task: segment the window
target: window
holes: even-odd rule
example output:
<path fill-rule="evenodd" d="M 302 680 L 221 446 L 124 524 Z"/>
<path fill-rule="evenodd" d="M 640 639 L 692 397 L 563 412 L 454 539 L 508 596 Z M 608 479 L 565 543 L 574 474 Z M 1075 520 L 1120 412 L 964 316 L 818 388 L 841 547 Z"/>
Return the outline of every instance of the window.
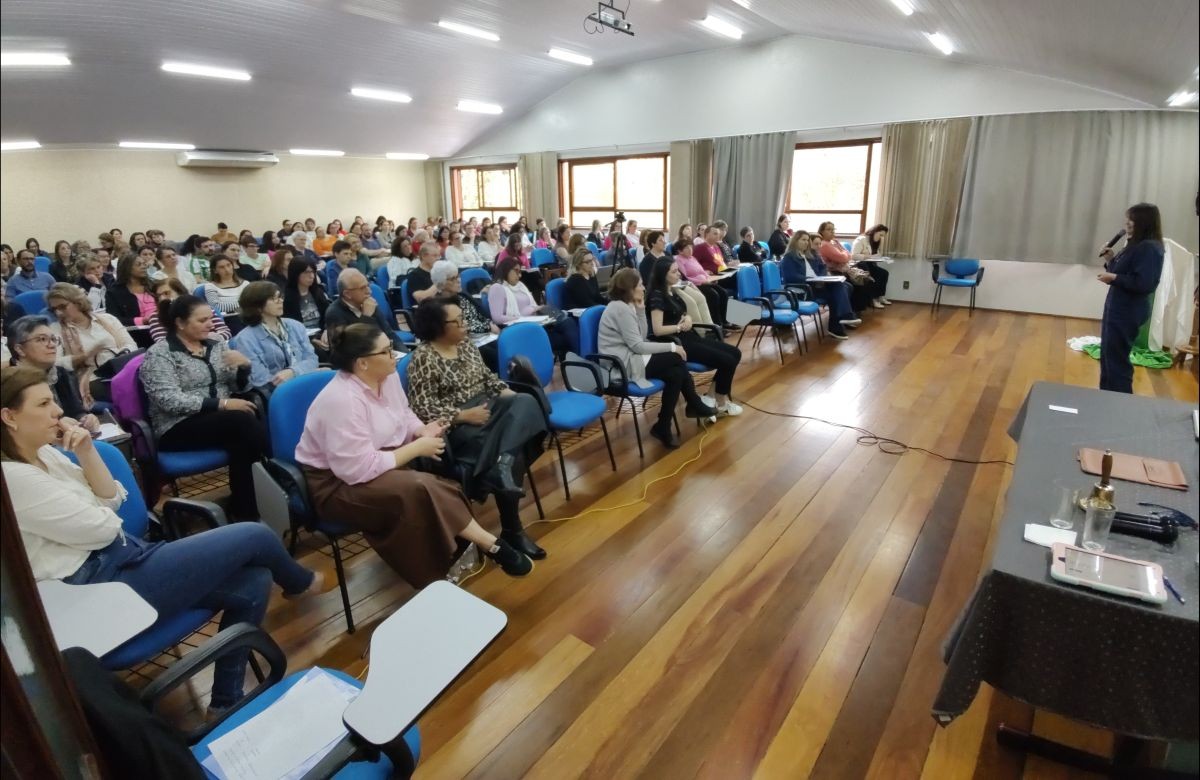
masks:
<path fill-rule="evenodd" d="M 792 173 L 786 208 L 793 228 L 814 231 L 824 221 L 834 221 L 837 234 L 851 236 L 860 234 L 875 221 L 875 200 L 877 196 L 881 146 L 879 139 L 862 139 L 842 142 L 797 144 L 793 154 Z"/>
<path fill-rule="evenodd" d="M 452 201 L 457 218 L 464 219 L 489 217 L 494 221 L 503 216 L 508 218 L 510 222 L 520 216 L 517 200 L 517 176 L 515 164 L 487 166 L 451 168 Z"/>
<path fill-rule="evenodd" d="M 594 219 L 603 224 L 611 223 L 616 211 L 624 211 L 627 220 L 637 220 L 640 229 L 664 229 L 666 222 L 668 154 L 654 154 L 619 158 L 593 158 L 561 161 L 560 166 L 560 189 L 563 212 L 574 229 L 589 230 Z"/>

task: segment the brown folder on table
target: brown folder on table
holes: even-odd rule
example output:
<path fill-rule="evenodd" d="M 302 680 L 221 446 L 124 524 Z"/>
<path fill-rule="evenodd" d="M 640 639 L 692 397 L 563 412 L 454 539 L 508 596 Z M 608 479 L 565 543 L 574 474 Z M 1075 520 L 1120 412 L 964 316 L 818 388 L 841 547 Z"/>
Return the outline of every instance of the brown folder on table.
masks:
<path fill-rule="evenodd" d="M 1187 481 L 1181 466 L 1177 462 L 1113 452 L 1112 478 L 1179 490 L 1188 490 Z M 1089 474 L 1100 475 L 1102 471 L 1101 465 L 1104 451 L 1082 447 L 1077 454 L 1082 470 Z"/>

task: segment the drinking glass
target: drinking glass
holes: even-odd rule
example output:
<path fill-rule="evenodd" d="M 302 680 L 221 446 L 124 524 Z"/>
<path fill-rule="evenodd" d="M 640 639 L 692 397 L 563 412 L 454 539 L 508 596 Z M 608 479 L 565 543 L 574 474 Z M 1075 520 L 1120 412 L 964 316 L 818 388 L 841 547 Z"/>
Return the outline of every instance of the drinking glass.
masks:
<path fill-rule="evenodd" d="M 1083 530 L 1081 536 L 1081 546 L 1089 551 L 1102 552 L 1105 548 L 1106 543 L 1116 511 L 1115 507 L 1105 502 L 1092 500 L 1087 503 Z"/>
<path fill-rule="evenodd" d="M 1053 511 L 1049 518 L 1050 526 L 1061 529 L 1072 529 L 1078 491 L 1072 480 L 1059 479 L 1054 481 L 1054 506 Z"/>

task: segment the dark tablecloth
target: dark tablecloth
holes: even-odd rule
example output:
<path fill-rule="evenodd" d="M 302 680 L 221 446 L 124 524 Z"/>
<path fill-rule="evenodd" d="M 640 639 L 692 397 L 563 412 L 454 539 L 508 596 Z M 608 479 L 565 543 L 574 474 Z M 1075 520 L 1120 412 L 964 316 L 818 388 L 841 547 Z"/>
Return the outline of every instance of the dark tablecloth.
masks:
<path fill-rule="evenodd" d="M 1020 446 L 992 561 L 944 647 L 947 670 L 933 707 L 934 718 L 944 726 L 967 709 L 984 681 L 1012 697 L 1037 707 L 1126 735 L 1155 739 L 1194 740 L 1200 735 L 1200 592 L 1197 531 L 1182 528 L 1179 540 L 1170 546 L 1114 533 L 1105 551 L 1158 564 L 1187 601 L 1184 606 L 1173 598 L 1159 606 L 1058 583 L 1049 576 L 1050 550 L 1022 540 L 1025 523 L 1047 523 L 1053 500 L 1053 481 L 1060 478 L 1077 479 L 1081 488 L 1098 480 L 1080 470 L 1075 454 L 1082 446 L 1180 461 L 1190 486 L 1186 492 L 1115 480 L 1116 505 L 1124 511 L 1145 512 L 1136 502 L 1148 501 L 1177 508 L 1196 518 L 1200 461 L 1191 415 L 1194 405 L 1050 383 L 1036 383 L 1009 431 Z M 1077 409 L 1077 414 L 1052 411 L 1050 404 Z M 1080 530 L 1082 513 L 1078 513 L 1075 531 Z"/>

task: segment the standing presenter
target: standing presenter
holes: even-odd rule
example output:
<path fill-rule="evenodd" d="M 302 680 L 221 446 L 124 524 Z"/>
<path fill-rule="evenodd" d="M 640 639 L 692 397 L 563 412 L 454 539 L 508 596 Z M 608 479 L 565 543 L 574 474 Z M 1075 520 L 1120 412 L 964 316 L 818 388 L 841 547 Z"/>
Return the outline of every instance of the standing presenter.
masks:
<path fill-rule="evenodd" d="M 1110 246 L 1105 246 L 1099 255 L 1105 260 L 1105 270 L 1096 277 L 1109 287 L 1102 317 L 1100 389 L 1132 394 L 1133 369 L 1130 360 L 1132 346 L 1139 329 L 1150 316 L 1151 309 L 1150 296 L 1158 286 L 1162 269 L 1164 254 L 1160 213 L 1156 204 L 1138 203 L 1126 210 L 1125 232 L 1126 244 L 1115 256 Z"/>

